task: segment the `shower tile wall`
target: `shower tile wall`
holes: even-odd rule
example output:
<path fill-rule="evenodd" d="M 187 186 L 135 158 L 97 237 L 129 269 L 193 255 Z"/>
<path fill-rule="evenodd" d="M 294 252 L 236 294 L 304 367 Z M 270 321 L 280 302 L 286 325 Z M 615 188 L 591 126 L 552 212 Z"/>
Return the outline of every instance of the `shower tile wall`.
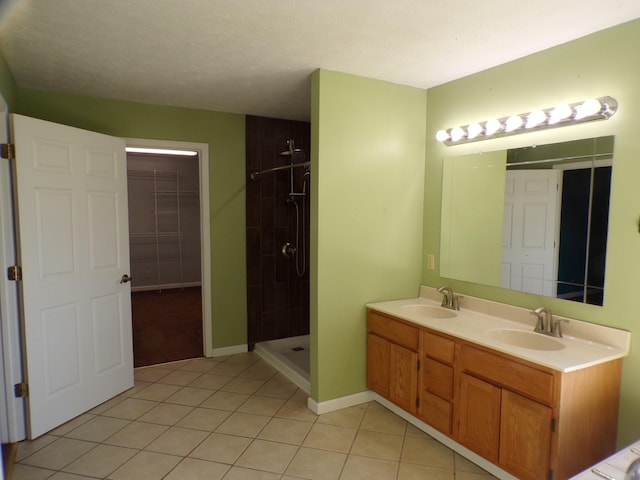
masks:
<path fill-rule="evenodd" d="M 247 176 L 246 199 L 248 310 L 248 342 L 251 347 L 258 342 L 301 335 L 309 334 L 309 233 L 310 199 L 308 194 L 304 202 L 304 232 L 306 243 L 305 274 L 301 277 L 296 274 L 295 258 L 287 258 L 280 253 L 285 242 L 296 243 L 296 218 L 294 205 L 287 202 L 290 187 L 290 174 L 288 170 L 264 174 L 256 181 L 249 179 L 252 172 L 289 164 L 289 157 L 280 154 L 288 149 L 287 140 L 294 139 L 296 148 L 302 149 L 309 161 L 310 123 L 251 116 L 246 117 L 246 166 Z M 301 192 L 304 168 L 298 168 L 294 170 L 294 189 Z M 302 255 L 302 241 L 300 237 L 297 247 Z M 300 198 L 298 202 L 301 215 L 303 204 Z M 306 191 L 310 190 L 308 181 Z"/>

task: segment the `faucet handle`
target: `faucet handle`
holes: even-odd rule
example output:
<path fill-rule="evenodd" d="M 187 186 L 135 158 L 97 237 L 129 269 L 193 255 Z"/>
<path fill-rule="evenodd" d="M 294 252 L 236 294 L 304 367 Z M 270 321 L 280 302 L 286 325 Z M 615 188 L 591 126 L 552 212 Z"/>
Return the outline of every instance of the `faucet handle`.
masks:
<path fill-rule="evenodd" d="M 452 296 L 452 300 L 451 302 L 453 311 L 454 310 L 460 310 L 460 305 L 459 301 L 465 296 L 454 294 Z"/>
<path fill-rule="evenodd" d="M 569 323 L 568 319 L 557 318 L 557 317 L 553 319 L 551 332 L 553 336 L 561 338 L 563 336 L 562 334 L 561 327 L 561 323 L 566 322 L 564 323 Z"/>
<path fill-rule="evenodd" d="M 535 325 L 534 331 L 539 332 L 544 332 L 545 330 L 545 316 L 543 312 L 542 312 L 540 308 L 538 308 L 528 313 L 536 316 L 537 318 L 536 327 Z"/>

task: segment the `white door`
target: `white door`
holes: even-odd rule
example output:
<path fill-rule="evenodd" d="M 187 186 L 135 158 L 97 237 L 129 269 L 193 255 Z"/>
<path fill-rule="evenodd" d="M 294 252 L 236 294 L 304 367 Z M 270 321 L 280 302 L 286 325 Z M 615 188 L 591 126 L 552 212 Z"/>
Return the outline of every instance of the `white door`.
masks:
<path fill-rule="evenodd" d="M 543 169 L 539 170 L 529 170 L 507 171 L 505 186 L 505 200 L 502 247 L 502 287 L 525 292 L 552 296 L 556 296 L 558 226 L 559 218 L 561 172 L 557 170 Z"/>
<path fill-rule="evenodd" d="M 22 267 L 21 297 L 26 367 L 25 372 L 29 390 L 27 398 L 27 425 L 29 438 L 34 438 L 133 386 L 133 368 L 130 283 L 121 283 L 122 276 L 129 273 L 129 259 L 125 141 L 121 139 L 13 114 L 12 129 L 16 154 L 16 186 L 19 263 Z"/>

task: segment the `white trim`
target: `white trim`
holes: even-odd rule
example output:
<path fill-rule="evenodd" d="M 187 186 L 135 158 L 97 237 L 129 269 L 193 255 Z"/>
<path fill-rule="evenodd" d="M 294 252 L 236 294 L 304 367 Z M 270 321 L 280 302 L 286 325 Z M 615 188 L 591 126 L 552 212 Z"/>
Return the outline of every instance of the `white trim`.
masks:
<path fill-rule="evenodd" d="M 240 345 L 224 347 L 216 348 L 212 349 L 211 355 L 207 355 L 211 357 L 216 357 L 225 356 L 248 352 L 248 345 L 244 344 L 245 345 Z"/>
<path fill-rule="evenodd" d="M 0 361 L 0 376 L 2 383 L 0 387 L 0 433 L 3 442 L 16 442 L 26 439 L 26 432 L 24 400 L 15 397 L 13 391 L 14 385 L 22 381 L 22 358 L 19 311 L 19 305 L 17 284 L 7 280 L 5 273 L 7 267 L 16 263 L 16 252 L 14 214 L 12 192 L 11 164 L 9 160 L 2 159 L 0 174 L 0 259 L 2 278 L 0 282 L 0 339 L 2 351 L 2 357 Z M 0 94 L 0 143 L 8 142 L 9 137 L 9 117 L 8 106 Z"/>
<path fill-rule="evenodd" d="M 423 431 L 436 440 L 482 468 L 501 480 L 519 480 L 492 463 L 469 450 L 442 433 L 423 422 L 386 399 L 375 393 L 371 392 L 373 400 L 390 410 L 417 428 Z"/>
<path fill-rule="evenodd" d="M 365 391 L 354 394 L 318 403 L 310 397 L 308 398 L 307 403 L 308 408 L 318 415 L 327 413 L 365 403 L 369 402 L 374 400 L 374 393 L 371 391 Z"/>
<path fill-rule="evenodd" d="M 259 343 L 254 346 L 254 352 L 257 354 L 270 365 L 280 372 L 284 376 L 292 382 L 299 388 L 309 395 L 310 393 L 310 381 L 289 365 L 284 362 L 279 358 Z"/>
<path fill-rule="evenodd" d="M 132 292 L 147 291 L 169 290 L 174 289 L 188 288 L 193 287 L 197 287 L 201 286 L 201 282 L 189 282 L 168 284 L 154 285 L 144 285 L 130 288 Z"/>
<path fill-rule="evenodd" d="M 203 317 L 203 338 L 204 356 L 209 357 L 215 356 L 213 345 L 212 326 L 211 282 L 210 213 L 209 180 L 209 147 L 208 143 L 202 143 L 162 140 L 156 140 L 133 138 L 126 138 L 126 146 L 131 147 L 166 148 L 179 148 L 185 150 L 195 150 L 199 152 L 200 204 L 201 254 L 202 309 Z"/>

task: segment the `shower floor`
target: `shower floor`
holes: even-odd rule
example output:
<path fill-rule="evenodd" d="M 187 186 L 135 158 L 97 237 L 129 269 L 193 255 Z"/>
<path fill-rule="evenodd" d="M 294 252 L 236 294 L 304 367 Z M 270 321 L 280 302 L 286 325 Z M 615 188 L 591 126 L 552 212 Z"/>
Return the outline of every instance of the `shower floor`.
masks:
<path fill-rule="evenodd" d="M 302 335 L 304 336 L 293 337 L 257 343 L 254 350 L 256 353 L 304 391 L 310 394 L 310 366 L 309 335 Z"/>

